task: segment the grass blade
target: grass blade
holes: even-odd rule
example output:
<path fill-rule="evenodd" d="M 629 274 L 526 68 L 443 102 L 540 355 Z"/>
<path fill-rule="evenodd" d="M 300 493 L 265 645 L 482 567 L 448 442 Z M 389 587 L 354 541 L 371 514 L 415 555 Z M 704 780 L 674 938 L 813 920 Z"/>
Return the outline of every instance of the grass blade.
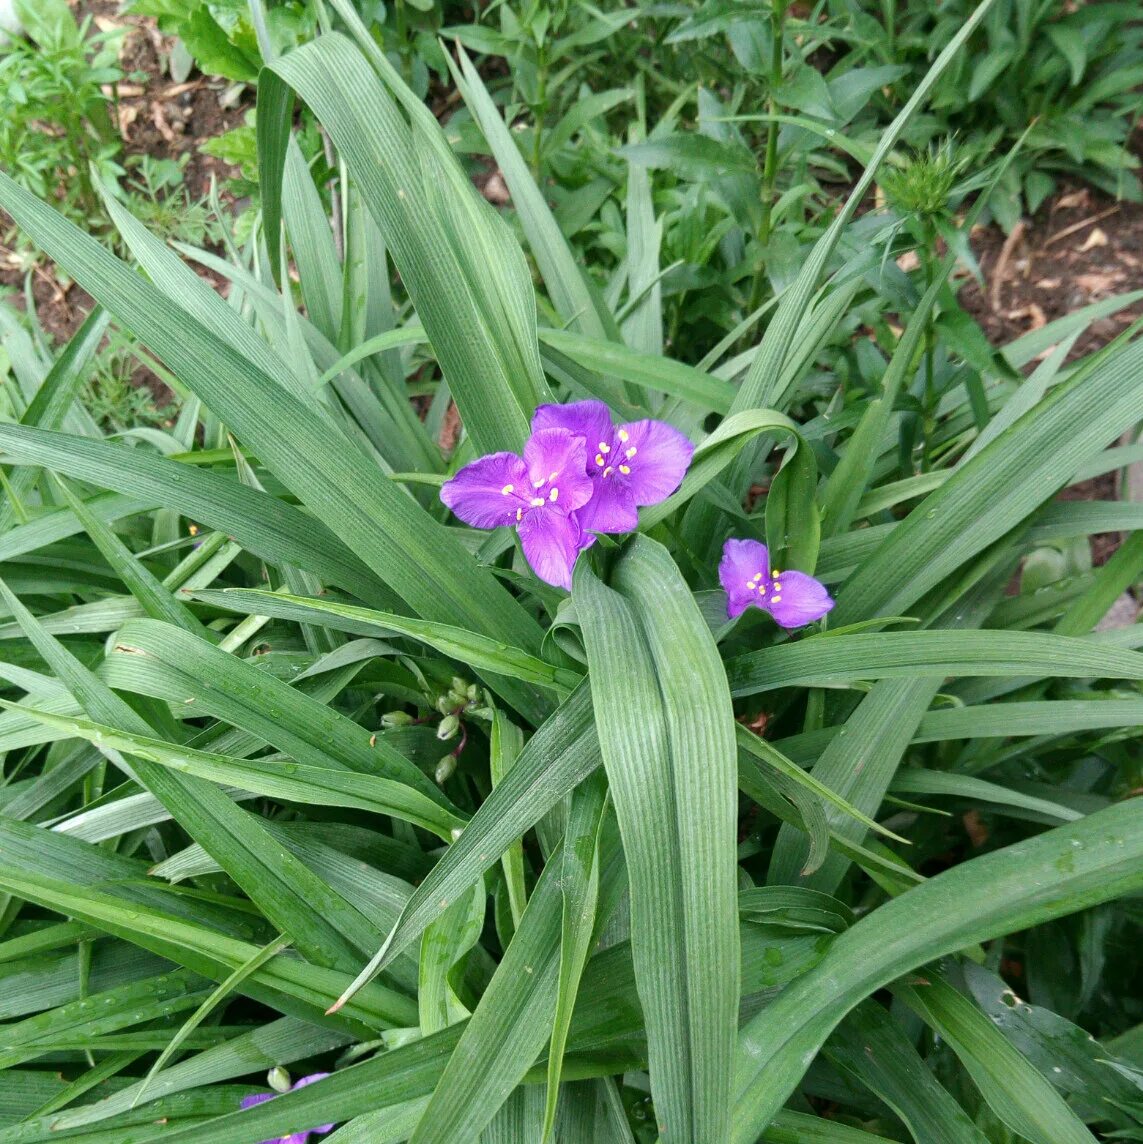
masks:
<path fill-rule="evenodd" d="M 686 586 L 664 548 L 638 537 L 618 563 L 614 589 L 607 588 L 584 567 L 577 572 L 576 593 L 591 673 L 610 682 L 595 698 L 596 723 L 630 872 L 632 945 L 639 994 L 647 1023 L 652 1090 L 661 1132 L 666 1140 L 723 1140 L 726 1135 L 730 1044 L 736 1020 L 739 959 L 734 881 L 735 817 L 733 798 L 736 761 L 733 714 L 723 672 L 710 633 Z"/>

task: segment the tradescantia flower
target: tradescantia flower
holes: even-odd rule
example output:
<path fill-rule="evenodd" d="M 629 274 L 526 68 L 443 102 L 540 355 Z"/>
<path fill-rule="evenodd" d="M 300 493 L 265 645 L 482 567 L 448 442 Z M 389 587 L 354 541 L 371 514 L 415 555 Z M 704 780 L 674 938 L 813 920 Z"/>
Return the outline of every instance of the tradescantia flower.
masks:
<path fill-rule="evenodd" d="M 309 1144 L 311 1134 L 322 1135 L 331 1132 L 335 1126 L 331 1123 L 315 1128 L 262 1142 L 262 1144 Z M 266 1093 L 253 1095 L 242 1098 L 240 1105 L 243 1110 L 275 1098 L 280 1093 Z M 324 1078 L 331 1074 L 323 1072 L 303 1076 L 292 1085 L 288 1091 L 294 1091 Z"/>
<path fill-rule="evenodd" d="M 586 532 L 619 533 L 634 530 L 638 524 L 638 507 L 658 503 L 672 494 L 680 484 L 694 454 L 694 446 L 681 432 L 664 422 L 650 419 L 614 426 L 607 406 L 599 400 L 587 400 L 561 405 L 542 405 L 536 409 L 532 423 L 534 433 L 559 429 L 573 433 L 586 442 L 586 468 L 594 490 L 591 499 L 577 514 L 580 526 Z"/>
<path fill-rule="evenodd" d="M 732 620 L 752 605 L 769 612 L 780 626 L 787 628 L 798 627 L 822 618 L 835 604 L 822 583 L 806 573 L 795 571 L 781 571 L 770 567 L 768 549 L 763 543 L 747 539 L 730 539 L 725 544 L 719 568 L 720 582 L 728 597 L 727 614 Z"/>
<path fill-rule="evenodd" d="M 544 428 L 531 434 L 522 457 L 508 452 L 492 453 L 467 465 L 441 487 L 441 500 L 463 521 L 480 529 L 515 525 L 529 565 L 543 581 L 571 590 L 571 571 L 583 541 L 582 525 L 575 515 L 592 497 L 593 485 L 586 471 L 586 447 L 583 438 L 561 428 Z"/>

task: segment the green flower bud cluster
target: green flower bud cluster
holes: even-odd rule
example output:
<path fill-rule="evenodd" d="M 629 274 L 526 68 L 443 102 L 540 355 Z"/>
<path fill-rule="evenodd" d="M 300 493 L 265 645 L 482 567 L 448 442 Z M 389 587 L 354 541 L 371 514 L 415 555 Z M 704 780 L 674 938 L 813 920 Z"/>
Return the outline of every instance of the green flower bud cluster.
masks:
<path fill-rule="evenodd" d="M 965 161 L 955 154 L 951 139 L 939 145 L 913 154 L 893 169 L 886 169 L 880 179 L 880 184 L 889 203 L 901 213 L 931 217 L 945 214 L 950 209 L 950 197 Z"/>
<path fill-rule="evenodd" d="M 267 1076 L 267 1083 L 276 1093 L 285 1093 L 291 1090 L 292 1084 L 291 1075 L 283 1066 L 276 1066 L 269 1070 Z"/>
<path fill-rule="evenodd" d="M 482 692 L 478 685 L 455 675 L 451 680 L 449 691 L 437 698 L 436 708 L 443 716 L 455 715 L 483 720 L 492 719 L 491 699 L 487 692 Z M 449 736 L 439 736 L 445 739 Z"/>
<path fill-rule="evenodd" d="M 442 757 L 438 762 L 434 772 L 434 778 L 438 785 L 442 784 L 448 780 L 456 770 L 457 762 L 457 757 L 455 753 L 450 752 Z"/>

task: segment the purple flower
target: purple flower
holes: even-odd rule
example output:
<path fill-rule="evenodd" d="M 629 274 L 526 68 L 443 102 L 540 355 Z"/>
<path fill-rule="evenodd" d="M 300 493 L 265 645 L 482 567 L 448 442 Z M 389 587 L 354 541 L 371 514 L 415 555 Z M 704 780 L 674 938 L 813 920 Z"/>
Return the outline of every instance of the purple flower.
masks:
<path fill-rule="evenodd" d="M 769 612 L 779 625 L 786 628 L 799 627 L 821 618 L 834 606 L 834 602 L 821 582 L 805 573 L 794 571 L 781 572 L 770 568 L 768 551 L 765 545 L 753 540 L 731 539 L 726 541 L 719 569 L 720 582 L 728 597 L 727 618 L 735 618 L 752 605 Z"/>
<path fill-rule="evenodd" d="M 609 533 L 633 531 L 638 525 L 638 507 L 662 502 L 678 488 L 694 454 L 694 447 L 683 434 L 665 422 L 650 419 L 614 426 L 607 406 L 599 400 L 588 400 L 561 405 L 542 405 L 536 409 L 531 426 L 536 433 L 556 429 L 571 432 L 586 442 L 586 467 L 594 489 L 591 499 L 577 514 L 582 530 Z"/>
<path fill-rule="evenodd" d="M 583 439 L 562 428 L 542 428 L 532 434 L 525 446 L 523 457 L 506 452 L 487 455 L 467 465 L 441 487 L 441 500 L 463 521 L 480 529 L 515 525 L 529 565 L 543 581 L 571 590 L 571 571 L 581 546 L 582 530 L 574 511 L 585 505 L 592 496 L 592 483 L 586 472 L 586 447 Z"/>
<path fill-rule="evenodd" d="M 308 1144 L 311 1134 L 326 1134 L 333 1130 L 335 1124 L 331 1123 L 315 1128 L 262 1142 L 262 1144 Z M 243 1110 L 275 1098 L 279 1093 L 254 1094 L 241 1099 L 240 1105 Z M 296 1090 L 326 1077 L 331 1074 L 321 1072 L 302 1077 L 292 1085 L 290 1091 Z"/>

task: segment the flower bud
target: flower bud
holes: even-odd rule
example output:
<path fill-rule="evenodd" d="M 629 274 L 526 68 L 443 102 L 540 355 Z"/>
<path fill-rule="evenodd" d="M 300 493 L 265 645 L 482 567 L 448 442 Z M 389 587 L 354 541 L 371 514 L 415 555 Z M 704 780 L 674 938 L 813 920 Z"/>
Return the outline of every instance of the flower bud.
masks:
<path fill-rule="evenodd" d="M 434 774 L 434 779 L 438 784 L 442 784 L 448 780 L 456 770 L 457 760 L 456 756 L 451 753 L 442 757 L 437 764 Z"/>
<path fill-rule="evenodd" d="M 442 719 L 437 729 L 436 736 L 440 741 L 446 741 L 456 736 L 460 726 L 460 722 L 457 716 L 453 714 L 449 714 Z"/>
<path fill-rule="evenodd" d="M 381 726 L 387 728 L 393 728 L 411 725 L 414 717 L 403 711 L 398 710 L 385 713 L 381 718 Z"/>
<path fill-rule="evenodd" d="M 478 686 L 475 684 L 471 684 L 466 690 L 465 694 L 469 703 L 476 703 L 480 697 L 480 692 Z"/>
<path fill-rule="evenodd" d="M 436 709 L 443 715 L 448 715 L 456 705 L 452 700 L 451 695 L 441 695 L 436 702 Z"/>
<path fill-rule="evenodd" d="M 267 1073 L 267 1083 L 275 1092 L 280 1093 L 288 1092 L 291 1088 L 291 1077 L 289 1072 L 284 1067 L 276 1066 Z"/>
<path fill-rule="evenodd" d="M 450 689 L 453 693 L 464 694 L 468 686 L 467 681 L 457 675 L 451 678 Z"/>

